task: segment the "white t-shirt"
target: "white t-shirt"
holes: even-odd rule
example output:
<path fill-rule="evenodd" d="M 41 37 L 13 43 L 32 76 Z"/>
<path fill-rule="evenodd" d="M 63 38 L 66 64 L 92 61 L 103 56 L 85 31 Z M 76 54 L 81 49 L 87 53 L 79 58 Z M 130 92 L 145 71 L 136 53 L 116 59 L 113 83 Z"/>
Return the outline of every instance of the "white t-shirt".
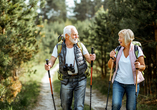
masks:
<path fill-rule="evenodd" d="M 74 62 L 74 57 L 75 59 L 74 52 L 74 48 L 73 47 L 71 48 L 67 48 L 66 46 L 66 60 L 65 64 L 68 64 L 69 67 L 71 63 L 73 66 Z M 56 58 L 58 57 L 57 47 L 55 46 L 53 50 L 52 55 L 53 56 Z M 89 54 L 88 51 L 85 46 L 81 43 L 83 52 L 83 55 L 88 54 Z M 75 62 L 75 66 L 74 64 L 75 72 L 76 73 L 72 73 L 68 72 L 69 75 L 76 74 L 78 73 L 77 64 L 76 63 L 76 59 Z"/>
<path fill-rule="evenodd" d="M 115 80 L 119 82 L 119 83 L 128 84 L 134 84 L 134 80 L 132 70 L 130 59 L 129 54 L 126 59 L 125 55 L 124 57 L 124 53 L 122 50 L 122 54 L 119 61 L 119 66 L 117 72 L 117 74 Z M 144 56 L 142 50 L 139 48 L 138 59 L 140 56 Z"/>

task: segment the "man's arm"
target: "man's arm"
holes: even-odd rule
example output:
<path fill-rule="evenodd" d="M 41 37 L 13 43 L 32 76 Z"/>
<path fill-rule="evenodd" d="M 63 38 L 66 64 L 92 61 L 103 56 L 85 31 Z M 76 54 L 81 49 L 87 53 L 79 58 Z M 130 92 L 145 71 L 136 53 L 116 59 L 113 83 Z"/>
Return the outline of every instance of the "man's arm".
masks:
<path fill-rule="evenodd" d="M 94 54 L 85 54 L 84 56 L 87 62 L 90 63 L 92 62 L 90 61 L 94 61 L 96 59 L 96 55 Z"/>
<path fill-rule="evenodd" d="M 45 70 L 48 70 L 53 67 L 54 64 L 57 58 L 56 58 L 53 56 L 52 55 L 48 65 L 46 63 L 45 66 Z"/>

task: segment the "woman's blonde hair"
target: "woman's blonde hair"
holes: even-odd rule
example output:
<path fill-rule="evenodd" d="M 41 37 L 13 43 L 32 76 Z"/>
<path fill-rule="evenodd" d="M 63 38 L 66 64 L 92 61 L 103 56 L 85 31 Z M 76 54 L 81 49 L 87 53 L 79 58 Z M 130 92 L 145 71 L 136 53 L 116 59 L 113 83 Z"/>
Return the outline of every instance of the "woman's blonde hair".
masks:
<path fill-rule="evenodd" d="M 121 34 L 123 34 L 125 44 L 127 44 L 133 41 L 134 39 L 134 34 L 131 29 L 124 29 L 120 31 L 119 31 L 118 35 Z"/>

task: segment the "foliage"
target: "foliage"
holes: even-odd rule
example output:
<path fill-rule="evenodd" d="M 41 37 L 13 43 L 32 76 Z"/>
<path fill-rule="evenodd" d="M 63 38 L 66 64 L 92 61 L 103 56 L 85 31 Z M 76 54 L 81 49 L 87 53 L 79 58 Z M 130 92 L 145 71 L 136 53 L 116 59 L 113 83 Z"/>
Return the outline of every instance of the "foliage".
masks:
<path fill-rule="evenodd" d="M 100 5 L 104 5 L 103 4 L 102 0 L 83 0 L 79 3 L 77 3 L 77 0 L 74 0 L 75 6 L 74 11 L 75 15 L 74 15 L 78 21 L 79 20 L 84 21 L 86 19 L 87 19 L 91 18 L 95 16 L 95 12 L 99 11 L 97 10 L 102 6 Z"/>
<path fill-rule="evenodd" d="M 107 69 L 107 65 L 108 57 L 109 57 L 107 52 L 109 52 L 112 46 L 113 48 L 114 44 L 115 43 L 111 43 L 115 40 L 112 34 L 112 30 L 108 27 L 112 27 L 112 23 L 108 21 L 109 17 L 108 16 L 108 10 L 104 11 L 103 7 L 101 7 L 99 11 L 96 14 L 94 19 L 91 24 L 90 23 L 89 29 L 85 30 L 84 33 L 88 40 L 85 41 L 89 44 L 86 46 L 93 46 L 95 48 L 95 52 L 97 56 L 96 61 L 96 65 L 100 67 L 101 69 L 101 73 L 103 77 L 106 77 Z"/>
<path fill-rule="evenodd" d="M 28 70 L 29 69 L 31 68 L 32 72 L 31 71 L 27 71 L 27 73 L 25 74 L 20 75 L 19 81 L 23 84 L 22 85 L 21 91 L 16 97 L 12 103 L 8 103 L 8 101 L 6 101 L 0 102 L 0 106 L 1 110 L 28 110 L 32 109 L 32 108 L 35 104 L 37 101 L 37 96 L 39 95 L 40 89 L 40 83 L 41 79 L 46 72 L 43 68 L 44 63 L 43 62 L 39 64 L 40 63 L 34 63 L 34 61 L 33 61 L 26 64 L 24 69 Z M 36 66 L 31 66 L 29 65 L 34 65 Z M 16 85 L 18 84 L 16 81 Z"/>
<path fill-rule="evenodd" d="M 84 33 L 85 30 L 88 30 L 90 23 L 91 25 L 91 20 L 87 20 L 87 19 L 84 21 L 79 21 L 78 19 L 78 21 L 74 23 L 74 25 L 78 31 L 79 38 L 81 42 L 85 43 L 86 46 L 86 42 L 83 42 L 87 40 L 87 38 L 85 37 L 87 37 Z"/>
<path fill-rule="evenodd" d="M 41 11 L 40 14 L 43 18 L 44 20 L 46 19 L 49 21 L 47 22 L 58 21 L 62 21 L 62 20 L 66 21 L 66 17 L 67 13 L 66 7 L 65 0 L 46 0 L 46 3 L 44 8 L 41 7 L 40 10 Z"/>
<path fill-rule="evenodd" d="M 5 102 L 5 100 L 9 101 L 8 97 L 11 98 L 10 104 L 13 100 L 11 99 L 16 97 L 17 93 L 11 92 L 13 88 L 15 92 L 19 92 L 20 87 L 21 83 L 19 82 L 17 77 L 17 73 L 21 73 L 20 72 L 16 70 L 24 63 L 32 59 L 34 55 L 38 52 L 38 46 L 36 43 L 36 37 L 39 35 L 40 29 L 35 23 L 37 15 L 38 15 L 36 11 L 38 8 L 37 4 L 38 0 L 30 0 L 28 4 L 25 3 L 24 0 L 1 0 L 0 9 L 1 16 L 0 17 L 0 68 L 0 78 L 1 86 L 0 90 L 1 98 L 0 96 L 1 101 Z M 14 83 L 18 84 L 17 89 L 16 86 L 14 88 Z M 4 91 L 3 87 L 4 88 L 6 89 Z M 41 3 L 42 5 L 42 0 Z"/>
<path fill-rule="evenodd" d="M 43 47 L 42 48 L 42 52 L 43 50 L 45 54 L 49 54 L 52 53 L 54 46 L 57 44 L 58 40 L 58 36 L 62 34 L 63 34 L 63 30 L 66 24 L 66 22 L 61 22 L 61 23 L 57 21 L 56 22 L 52 22 L 48 24 L 46 22 L 44 25 L 45 28 L 42 30 L 43 35 L 44 33 L 44 38 L 42 40 Z"/>

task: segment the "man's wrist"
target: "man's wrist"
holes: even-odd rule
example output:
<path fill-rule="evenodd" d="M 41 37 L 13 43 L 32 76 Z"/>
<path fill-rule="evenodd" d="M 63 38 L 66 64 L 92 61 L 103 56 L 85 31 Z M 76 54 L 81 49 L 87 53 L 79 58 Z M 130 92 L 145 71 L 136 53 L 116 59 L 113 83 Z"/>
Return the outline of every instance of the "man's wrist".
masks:
<path fill-rule="evenodd" d="M 49 61 L 50 68 L 52 68 L 52 65 Z"/>

